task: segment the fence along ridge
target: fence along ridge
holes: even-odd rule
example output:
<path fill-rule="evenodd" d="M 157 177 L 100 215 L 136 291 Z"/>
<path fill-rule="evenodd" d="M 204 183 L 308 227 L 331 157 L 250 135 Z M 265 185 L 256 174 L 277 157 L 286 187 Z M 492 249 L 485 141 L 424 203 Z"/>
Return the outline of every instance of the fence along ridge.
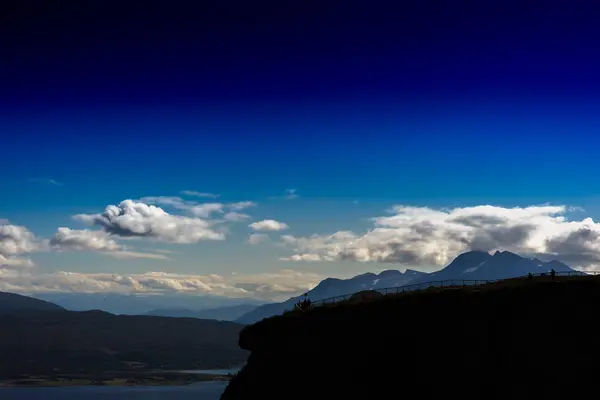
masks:
<path fill-rule="evenodd" d="M 327 303 L 330 304 L 336 303 L 336 299 L 340 299 L 337 302 L 345 300 L 358 293 L 371 290 L 379 292 L 383 295 L 396 294 L 403 292 L 410 288 L 415 288 L 413 291 L 425 290 L 431 287 L 436 287 L 432 284 L 439 283 L 443 287 L 444 282 L 462 282 L 462 285 L 449 285 L 445 287 L 460 286 L 466 286 L 464 282 L 475 282 L 472 286 L 492 283 L 514 279 L 527 278 L 530 274 L 510 278 L 498 279 L 450 279 L 429 281 L 413 284 L 373 289 L 366 289 L 343 295 L 333 296 L 328 298 L 317 300 L 312 302 L 312 306 L 321 306 Z M 588 275 L 592 276 L 600 274 L 598 271 L 589 271 L 585 272 L 581 271 L 555 271 L 556 276 L 584 276 Z M 531 276 L 549 276 L 552 272 L 543 272 L 541 273 L 532 273 Z M 422 288 L 421 286 L 426 286 Z"/>

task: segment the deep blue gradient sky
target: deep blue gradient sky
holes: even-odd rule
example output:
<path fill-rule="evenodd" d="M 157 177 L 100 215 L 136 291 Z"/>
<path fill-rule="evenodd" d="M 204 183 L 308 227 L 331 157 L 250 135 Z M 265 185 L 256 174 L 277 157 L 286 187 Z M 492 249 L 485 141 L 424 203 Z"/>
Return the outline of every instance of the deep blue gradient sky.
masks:
<path fill-rule="evenodd" d="M 596 201 L 599 196 L 600 58 L 596 43 L 600 33 L 593 3 L 546 1 L 422 1 L 409 4 L 387 1 L 262 1 L 144 2 L 144 7 L 132 2 L 54 2 L 42 6 L 23 0 L 3 3 L 0 24 L 2 52 L 0 98 L 0 188 L 0 217 L 27 227 L 37 235 L 50 238 L 57 226 L 74 226 L 72 214 L 101 212 L 107 205 L 148 196 L 177 196 L 183 189 L 217 193 L 221 202 L 252 201 L 258 203 L 253 219 L 276 219 L 297 227 L 293 235 L 368 229 L 370 218 L 383 214 L 393 203 L 443 208 L 487 204 L 508 207 L 547 203 L 583 206 L 587 216 L 600 216 Z M 105 258 L 84 254 L 33 255 L 41 269 L 95 272 L 132 268 L 137 272 L 169 268 L 173 271 L 208 273 L 241 271 L 248 262 L 250 272 L 290 267 L 262 250 L 243 259 L 203 243 L 174 263 L 147 267 L 148 260 L 120 260 L 107 266 Z M 380 268 L 334 262 L 300 267 L 330 276 Z M 274 198 L 295 187 L 300 197 L 292 202 Z M 234 243 L 246 240 L 243 232 Z"/>

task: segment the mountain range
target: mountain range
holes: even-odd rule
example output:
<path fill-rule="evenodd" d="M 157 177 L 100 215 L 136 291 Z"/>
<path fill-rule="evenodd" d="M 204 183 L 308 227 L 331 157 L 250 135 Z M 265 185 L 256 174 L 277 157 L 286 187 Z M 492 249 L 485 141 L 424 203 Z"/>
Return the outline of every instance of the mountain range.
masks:
<path fill-rule="evenodd" d="M 184 309 L 194 312 L 205 310 L 213 310 L 214 319 L 228 320 L 231 313 L 228 307 L 243 305 L 258 307 L 266 302 L 248 298 L 230 298 L 218 296 L 201 296 L 189 294 L 169 294 L 153 295 L 106 293 L 33 293 L 31 297 L 51 302 L 68 310 L 75 311 L 100 310 L 119 315 L 145 315 L 153 313 L 157 310 L 180 310 Z M 226 308 L 222 314 L 214 310 L 222 308 Z"/>
<path fill-rule="evenodd" d="M 247 352 L 237 346 L 238 335 L 244 325 L 226 321 L 217 321 L 213 319 L 185 318 L 168 318 L 160 316 L 142 316 L 114 315 L 100 310 L 84 311 L 70 311 L 46 301 L 11 293 L 0 292 L 0 380 L 17 377 L 23 374 L 34 375 L 38 374 L 71 373 L 85 374 L 106 371 L 129 371 L 133 363 L 144 370 L 165 369 L 217 369 L 240 365 L 246 361 Z"/>
<path fill-rule="evenodd" d="M 349 279 L 342 279 L 328 278 L 322 281 L 313 289 L 307 293 L 308 297 L 314 301 L 336 296 L 346 295 L 360 291 L 404 286 L 426 282 L 451 279 L 478 280 L 488 280 L 503 279 L 527 275 L 529 273 L 535 273 L 548 272 L 553 269 L 558 272 L 569 271 L 576 271 L 566 265 L 557 261 L 544 262 L 534 258 L 526 258 L 507 251 L 498 251 L 493 254 L 482 251 L 471 251 L 458 255 L 447 267 L 432 273 L 426 273 L 407 269 L 404 273 L 397 270 L 387 270 L 378 274 L 370 273 L 362 274 Z M 280 303 L 265 304 L 239 317 L 236 321 L 243 324 L 250 324 L 271 316 L 280 314 L 291 309 L 304 296 L 297 296 Z"/>

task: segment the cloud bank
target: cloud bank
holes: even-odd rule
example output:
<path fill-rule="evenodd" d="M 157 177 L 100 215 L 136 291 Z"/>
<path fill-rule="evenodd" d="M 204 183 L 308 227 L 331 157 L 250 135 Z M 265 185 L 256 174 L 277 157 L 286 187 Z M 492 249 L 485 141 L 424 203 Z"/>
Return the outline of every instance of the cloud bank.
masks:
<path fill-rule="evenodd" d="M 100 252 L 118 258 L 138 258 L 168 260 L 168 257 L 164 254 L 158 254 L 146 252 L 142 252 L 128 251 L 126 247 L 118 243 L 110 237 L 108 233 L 104 231 L 76 230 L 65 227 L 60 227 L 54 236 L 50 239 L 49 244 L 52 249 L 60 251 L 91 251 Z"/>
<path fill-rule="evenodd" d="M 318 274 L 286 269 L 271 273 L 244 274 L 225 276 L 216 274 L 202 275 L 195 275 L 158 272 L 148 272 L 141 274 L 90 274 L 62 271 L 48 274 L 18 273 L 14 271 L 0 269 L 0 290 L 5 291 L 25 293 L 60 292 L 89 293 L 122 293 L 127 294 L 136 293 L 157 294 L 184 293 L 202 295 L 211 295 L 269 300 L 282 300 L 311 289 L 319 283 L 324 277 Z"/>
<path fill-rule="evenodd" d="M 304 237 L 285 235 L 281 238 L 282 243 L 296 253 L 283 259 L 289 261 L 333 261 L 350 260 L 364 262 L 398 263 L 407 265 L 440 267 L 446 265 L 460 253 L 471 250 L 491 251 L 497 249 L 506 249 L 520 254 L 559 260 L 584 269 L 600 268 L 600 224 L 589 218 L 579 221 L 568 221 L 565 215 L 569 210 L 566 206 L 533 206 L 521 208 L 507 208 L 487 205 L 449 209 L 437 209 L 399 205 L 392 208 L 392 215 L 373 218 L 374 227 L 365 233 L 359 234 L 349 231 L 340 231 L 327 235 L 315 235 Z"/>

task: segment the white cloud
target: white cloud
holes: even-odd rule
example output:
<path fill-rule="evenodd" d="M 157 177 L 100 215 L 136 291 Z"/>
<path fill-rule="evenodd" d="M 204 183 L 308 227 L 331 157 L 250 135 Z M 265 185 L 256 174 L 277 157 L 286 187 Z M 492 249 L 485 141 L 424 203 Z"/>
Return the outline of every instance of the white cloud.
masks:
<path fill-rule="evenodd" d="M 189 190 L 184 190 L 180 193 L 187 196 L 191 196 L 205 198 L 218 198 L 219 196 L 218 194 L 208 193 L 195 191 Z"/>
<path fill-rule="evenodd" d="M 600 225 L 589 218 L 579 221 L 568 221 L 564 214 L 569 210 L 564 206 L 533 206 L 521 208 L 508 208 L 486 205 L 480 206 L 449 209 L 434 209 L 423 207 L 396 206 L 391 210 L 395 215 L 373 218 L 374 228 L 360 235 L 349 231 L 340 231 L 330 235 L 315 235 L 307 237 L 282 236 L 282 243 L 294 250 L 295 254 L 284 259 L 294 261 L 324 261 L 349 260 L 399 263 L 416 266 L 444 266 L 462 252 L 474 249 L 488 251 L 496 249 L 506 249 L 520 254 L 560 260 L 576 267 L 600 267 Z"/>
<path fill-rule="evenodd" d="M 103 253 L 109 256 L 120 259 L 143 259 L 164 260 L 169 260 L 169 257 L 164 254 L 153 253 L 147 252 L 143 252 L 129 251 L 125 248 L 121 251 Z"/>
<path fill-rule="evenodd" d="M 55 235 L 50 240 L 50 246 L 63 250 L 84 251 L 105 251 L 112 252 L 121 250 L 121 246 L 104 231 L 79 230 L 75 230 L 64 227 L 60 227 Z"/>
<path fill-rule="evenodd" d="M 225 238 L 224 234 L 213 229 L 214 222 L 199 218 L 194 218 L 169 214 L 159 207 L 131 200 L 124 200 L 118 206 L 112 205 L 107 206 L 104 212 L 99 214 L 78 214 L 74 218 L 102 228 L 107 233 L 120 237 L 131 237 L 150 238 L 160 241 L 174 243 L 194 243 L 205 240 L 221 240 Z"/>
<path fill-rule="evenodd" d="M 7 257 L 1 254 L 0 255 L 0 268 L 26 268 L 33 267 L 34 263 L 30 259 L 26 259 L 13 257 Z"/>
<path fill-rule="evenodd" d="M 193 207 L 197 205 L 198 203 L 194 201 L 185 200 L 179 197 L 175 196 L 147 196 L 142 198 L 138 200 L 143 203 L 155 205 L 160 205 L 172 207 L 176 209 L 183 210 L 188 210 Z"/>
<path fill-rule="evenodd" d="M 225 204 L 219 203 L 205 203 L 190 208 L 191 213 L 198 217 L 205 218 L 210 218 L 212 214 L 222 212 Z"/>
<path fill-rule="evenodd" d="M 256 203 L 251 201 L 240 201 L 242 202 L 231 203 L 227 205 L 232 211 L 240 211 L 244 209 L 256 206 Z"/>
<path fill-rule="evenodd" d="M 17 255 L 25 253 L 30 253 L 39 250 L 39 243 L 36 239 L 35 235 L 26 228 L 22 226 L 12 225 L 0 225 L 0 254 L 7 256 Z"/>
<path fill-rule="evenodd" d="M 289 228 L 287 224 L 278 221 L 272 220 L 261 220 L 263 221 L 254 222 L 248 226 L 255 231 L 281 231 Z"/>
<path fill-rule="evenodd" d="M 263 243 L 269 240 L 269 236 L 265 234 L 261 234 L 255 233 L 248 236 L 248 243 L 253 245 L 257 245 L 258 244 Z"/>
<path fill-rule="evenodd" d="M 184 210 L 196 217 L 207 219 L 215 217 L 223 217 L 222 221 L 214 221 L 217 222 L 239 222 L 251 218 L 245 214 L 237 212 L 250 207 L 256 206 L 256 202 L 246 201 L 230 203 L 220 203 L 216 202 L 208 203 L 200 203 L 196 201 L 187 200 L 174 196 L 149 196 L 143 197 L 138 201 L 146 204 L 159 205 L 171 207 L 180 210 Z"/>
<path fill-rule="evenodd" d="M 322 259 L 320 255 L 316 254 L 296 254 L 289 257 L 283 257 L 279 259 L 282 261 L 296 261 L 315 262 L 322 261 Z"/>
<path fill-rule="evenodd" d="M 28 267 L 33 266 L 32 260 L 20 258 L 21 255 L 38 251 L 42 249 L 43 244 L 36 239 L 35 235 L 26 228 L 22 226 L 3 224 L 0 227 L 0 266 L 7 268 L 10 267 Z"/>
<path fill-rule="evenodd" d="M 41 274 L 11 271 L 0 269 L 0 290 L 24 293 L 47 292 L 114 293 L 146 293 L 150 294 L 171 293 L 209 294 L 213 295 L 235 297 L 249 297 L 266 300 L 284 300 L 296 294 L 304 292 L 312 288 L 325 277 L 318 274 L 291 270 L 287 269 L 269 273 L 247 274 L 233 274 L 229 276 L 222 276 L 217 274 L 201 275 L 193 275 L 159 272 L 148 272 L 141 274 L 113 274 L 101 273 L 91 274 L 61 271 L 55 273 Z"/>
<path fill-rule="evenodd" d="M 223 217 L 224 220 L 232 222 L 240 222 L 245 221 L 251 218 L 249 215 L 241 213 L 235 212 L 228 212 L 230 213 L 226 213 Z"/>
<path fill-rule="evenodd" d="M 61 227 L 54 236 L 50 239 L 49 244 L 54 250 L 79 251 L 89 251 L 100 252 L 116 258 L 139 258 L 168 260 L 168 257 L 162 254 L 129 251 L 126 247 L 116 242 L 106 231 L 77 230 Z"/>

